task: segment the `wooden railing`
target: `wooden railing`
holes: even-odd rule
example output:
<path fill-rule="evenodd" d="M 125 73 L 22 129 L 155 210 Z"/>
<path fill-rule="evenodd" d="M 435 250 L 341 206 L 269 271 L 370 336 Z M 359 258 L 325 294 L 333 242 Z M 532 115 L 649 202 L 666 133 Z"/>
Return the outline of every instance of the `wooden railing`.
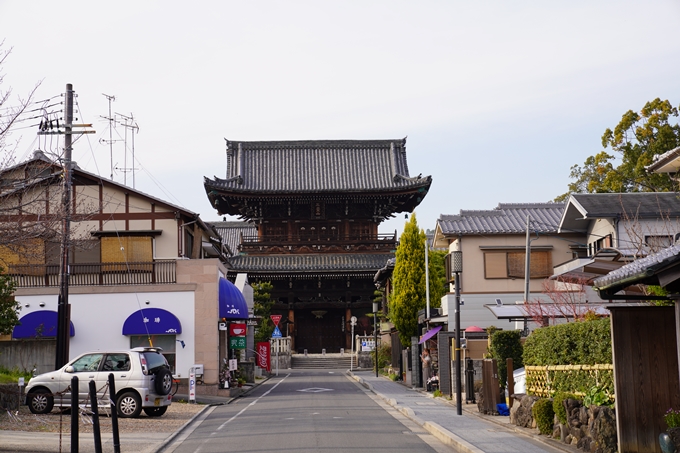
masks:
<path fill-rule="evenodd" d="M 176 260 L 157 260 L 152 262 L 114 263 L 85 263 L 69 264 L 69 286 L 102 286 L 163 284 L 176 283 Z M 51 287 L 59 285 L 60 270 L 58 265 L 9 265 L 7 274 L 15 281 L 17 288 L 44 287 Z"/>
<path fill-rule="evenodd" d="M 565 365 L 543 366 L 525 366 L 526 390 L 528 394 L 544 397 L 552 397 L 556 391 L 564 391 L 580 396 L 585 396 L 589 389 L 596 386 L 601 388 L 613 401 L 614 397 L 613 364 L 597 364 L 595 365 Z"/>

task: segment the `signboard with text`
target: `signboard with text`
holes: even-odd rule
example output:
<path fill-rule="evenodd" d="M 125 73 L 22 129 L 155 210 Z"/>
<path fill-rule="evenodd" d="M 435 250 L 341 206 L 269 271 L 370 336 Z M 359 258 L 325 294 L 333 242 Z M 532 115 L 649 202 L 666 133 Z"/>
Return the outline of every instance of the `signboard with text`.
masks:
<path fill-rule="evenodd" d="M 229 340 L 229 348 L 232 349 L 246 349 L 246 337 L 230 337 Z"/>
<path fill-rule="evenodd" d="M 256 346 L 257 354 L 257 364 L 259 368 L 265 369 L 269 372 L 271 370 L 270 357 L 270 342 L 258 342 Z"/>
<path fill-rule="evenodd" d="M 282 338 L 282 334 L 277 325 L 274 330 L 272 334 L 272 338 Z"/>
<path fill-rule="evenodd" d="M 270 315 L 270 317 L 275 326 L 278 327 L 280 321 L 282 317 L 282 315 Z"/>

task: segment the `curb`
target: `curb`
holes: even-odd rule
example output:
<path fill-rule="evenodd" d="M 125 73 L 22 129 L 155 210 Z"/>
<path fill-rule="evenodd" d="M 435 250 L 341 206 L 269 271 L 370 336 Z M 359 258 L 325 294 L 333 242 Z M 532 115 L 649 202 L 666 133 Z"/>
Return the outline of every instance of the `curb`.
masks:
<path fill-rule="evenodd" d="M 455 449 L 460 452 L 467 453 L 484 453 L 483 451 L 464 440 L 448 430 L 433 422 L 426 422 L 421 426 L 446 445 Z"/>
<path fill-rule="evenodd" d="M 171 443 L 186 429 L 199 417 L 202 415 L 212 407 L 212 405 L 206 405 L 203 409 L 192 416 L 189 420 L 173 433 L 171 434 L 152 451 L 153 453 L 157 453 L 162 451 Z"/>

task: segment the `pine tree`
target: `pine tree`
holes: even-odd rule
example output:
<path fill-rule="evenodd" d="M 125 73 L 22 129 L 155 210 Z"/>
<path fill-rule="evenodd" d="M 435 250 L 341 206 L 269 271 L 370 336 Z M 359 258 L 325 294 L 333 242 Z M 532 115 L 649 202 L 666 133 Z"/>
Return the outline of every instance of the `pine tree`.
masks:
<path fill-rule="evenodd" d="M 400 239 L 396 254 L 396 261 L 392 279 L 393 287 L 393 292 L 390 299 L 390 318 L 398 331 L 402 345 L 410 345 L 411 337 L 419 335 L 417 329 L 418 325 L 417 316 L 418 311 L 426 307 L 425 262 L 425 233 L 418 228 L 415 213 L 413 213 L 410 219 L 406 224 Z"/>

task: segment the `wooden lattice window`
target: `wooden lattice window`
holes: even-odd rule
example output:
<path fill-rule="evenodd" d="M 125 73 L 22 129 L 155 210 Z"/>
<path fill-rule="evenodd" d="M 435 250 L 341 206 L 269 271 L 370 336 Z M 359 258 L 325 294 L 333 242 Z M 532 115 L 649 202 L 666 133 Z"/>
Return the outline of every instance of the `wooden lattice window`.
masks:
<path fill-rule="evenodd" d="M 525 274 L 525 251 L 494 251 L 494 252 L 484 252 L 485 279 L 511 278 L 515 279 L 524 278 Z M 530 272 L 530 278 L 548 278 L 552 273 L 552 269 L 551 252 L 545 250 L 531 251 Z"/>

